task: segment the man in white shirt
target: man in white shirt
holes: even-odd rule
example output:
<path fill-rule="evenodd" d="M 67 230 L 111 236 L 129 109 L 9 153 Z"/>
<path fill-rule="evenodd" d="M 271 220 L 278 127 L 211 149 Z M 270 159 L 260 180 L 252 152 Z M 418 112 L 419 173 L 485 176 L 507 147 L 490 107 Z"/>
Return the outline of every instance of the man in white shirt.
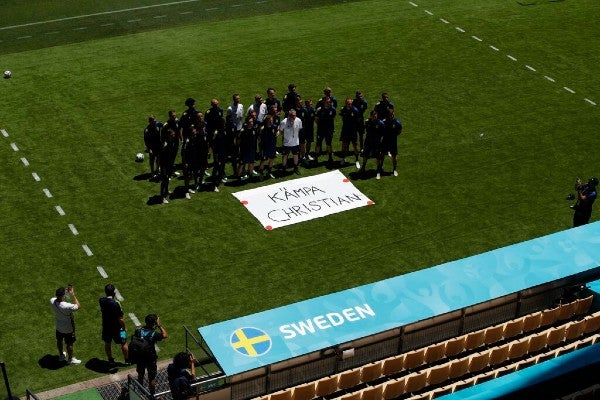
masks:
<path fill-rule="evenodd" d="M 80 304 L 74 292 L 73 288 L 69 285 L 67 289 L 63 287 L 58 288 L 55 293 L 55 297 L 50 299 L 50 304 L 55 314 L 57 347 L 59 355 L 59 361 L 66 361 L 70 364 L 75 365 L 82 362 L 73 356 L 73 347 L 75 340 L 75 330 L 73 314 L 80 308 Z M 74 303 L 64 301 L 66 293 L 70 296 Z M 66 354 L 63 350 L 63 340 L 66 345 Z"/>
<path fill-rule="evenodd" d="M 257 94 L 255 97 L 255 100 L 253 104 L 249 106 L 246 112 L 246 117 L 252 113 L 256 114 L 255 115 L 255 121 L 257 126 L 261 125 L 264 118 L 267 113 L 267 107 L 263 100 L 262 96 Z"/>
<path fill-rule="evenodd" d="M 300 145 L 299 136 L 303 125 L 301 120 L 296 117 L 296 110 L 294 109 L 289 110 L 287 118 L 284 119 L 279 126 L 279 130 L 283 135 L 283 149 L 282 166 L 284 173 L 286 169 L 289 153 L 291 152 L 293 156 L 294 168 L 294 172 L 300 176 L 300 173 L 298 169 Z"/>
<path fill-rule="evenodd" d="M 237 171 L 239 151 L 239 137 L 244 121 L 244 108 L 240 101 L 240 95 L 236 93 L 232 95 L 232 104 L 226 109 L 226 134 L 228 145 L 228 154 L 231 159 L 232 166 L 234 173 Z"/>

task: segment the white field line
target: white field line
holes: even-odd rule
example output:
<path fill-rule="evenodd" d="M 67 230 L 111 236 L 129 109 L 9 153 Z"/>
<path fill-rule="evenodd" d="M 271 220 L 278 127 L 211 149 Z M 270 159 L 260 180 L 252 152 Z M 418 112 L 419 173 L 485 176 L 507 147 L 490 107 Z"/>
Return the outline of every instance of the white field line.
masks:
<path fill-rule="evenodd" d="M 28 160 L 24 157 L 22 159 L 21 157 L 21 162 L 22 162 L 25 167 L 26 165 L 26 167 L 30 165 Z"/>
<path fill-rule="evenodd" d="M 129 317 L 132 321 L 136 327 L 139 326 L 141 326 L 141 324 L 139 320 L 135 315 L 134 313 L 128 313 Z"/>
<path fill-rule="evenodd" d="M 50 189 L 44 188 L 43 191 L 46 196 L 46 197 L 51 198 L 53 197 L 50 191 L 48 190 Z"/>
<path fill-rule="evenodd" d="M 545 75 L 544 78 L 551 82 L 555 82 L 555 79 L 551 77 Z"/>
<path fill-rule="evenodd" d="M 495 51 L 499 51 L 499 48 L 496 47 L 492 45 L 488 46 L 493 50 Z"/>
<path fill-rule="evenodd" d="M 564 86 L 563 89 L 573 94 L 577 93 L 572 89 L 566 86 Z"/>
<path fill-rule="evenodd" d="M 459 27 L 454 28 L 459 32 L 464 33 L 465 33 L 465 30 Z"/>
<path fill-rule="evenodd" d="M 534 68 L 528 65 L 525 65 L 526 68 L 533 72 L 534 72 L 538 71 Z"/>
<path fill-rule="evenodd" d="M 433 15 L 433 12 L 432 12 L 428 10 L 425 10 L 423 11 L 429 15 Z"/>
<path fill-rule="evenodd" d="M 440 21 L 446 24 L 449 24 L 450 22 L 448 20 L 441 18 L 440 17 Z"/>
<path fill-rule="evenodd" d="M 4 129 L 1 129 L 0 131 L 4 137 L 8 137 L 9 136 L 8 132 Z"/>
<path fill-rule="evenodd" d="M 477 36 L 474 36 L 473 34 L 472 38 L 477 41 L 482 42 L 482 39 Z"/>
<path fill-rule="evenodd" d="M 517 61 L 517 58 L 516 58 L 511 55 L 507 55 L 507 59 L 508 58 L 513 61 Z"/>
<path fill-rule="evenodd" d="M 71 231 L 73 235 L 77 236 L 79 233 L 75 226 L 73 225 L 75 224 L 68 224 L 68 226 Z"/>
<path fill-rule="evenodd" d="M 414 7 L 418 7 L 418 4 L 417 4 L 413 2 L 410 2 L 408 3 Z"/>
<path fill-rule="evenodd" d="M 91 250 L 87 244 L 83 244 L 82 247 L 85 253 L 89 256 L 93 256 L 93 254 Z"/>
<path fill-rule="evenodd" d="M 145 9 L 169 6 L 182 4 L 189 3 L 198 2 L 202 0 L 181 0 L 179 1 L 171 2 L 152 5 L 129 8 L 102 12 L 96 13 L 86 14 L 75 16 L 49 20 L 44 21 L 40 21 L 28 23 L 23 24 L 0 27 L 0 30 L 6 30 L 19 28 L 24 27 L 47 24 L 52 23 L 65 21 L 79 19 L 87 18 L 97 16 L 108 15 L 128 12 L 141 10 Z"/>
<path fill-rule="evenodd" d="M 60 216 L 64 216 L 66 215 L 64 211 L 61 206 L 58 205 L 54 207 Z"/>
<path fill-rule="evenodd" d="M 117 300 L 122 301 L 124 300 L 124 298 L 121 294 L 118 289 L 115 288 L 115 298 L 116 296 Z"/>
<path fill-rule="evenodd" d="M 33 171 L 32 176 L 34 180 L 39 182 L 41 179 L 37 173 L 35 171 L 34 173 Z"/>
<path fill-rule="evenodd" d="M 108 279 L 108 275 L 102 266 L 97 266 L 97 269 L 101 276 L 106 279 L 107 277 Z"/>
<path fill-rule="evenodd" d="M 15 144 L 14 142 L 10 144 L 11 147 L 15 152 L 20 150 L 18 148 L 16 144 L 16 142 Z"/>
<path fill-rule="evenodd" d="M 585 101 L 594 106 L 598 105 L 593 101 L 587 98 L 584 98 Z"/>

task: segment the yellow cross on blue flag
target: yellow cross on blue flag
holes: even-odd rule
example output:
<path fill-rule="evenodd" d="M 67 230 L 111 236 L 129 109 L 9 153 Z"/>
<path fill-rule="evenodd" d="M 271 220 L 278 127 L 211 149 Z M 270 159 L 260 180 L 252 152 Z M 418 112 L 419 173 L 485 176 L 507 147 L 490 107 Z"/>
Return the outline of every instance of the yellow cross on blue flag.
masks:
<path fill-rule="evenodd" d="M 232 348 L 241 354 L 248 356 L 255 357 L 261 356 L 269 351 L 271 347 L 271 339 L 269 335 L 260 329 L 252 327 L 243 327 L 245 328 L 240 328 L 234 331 L 231 336 L 230 341 Z"/>

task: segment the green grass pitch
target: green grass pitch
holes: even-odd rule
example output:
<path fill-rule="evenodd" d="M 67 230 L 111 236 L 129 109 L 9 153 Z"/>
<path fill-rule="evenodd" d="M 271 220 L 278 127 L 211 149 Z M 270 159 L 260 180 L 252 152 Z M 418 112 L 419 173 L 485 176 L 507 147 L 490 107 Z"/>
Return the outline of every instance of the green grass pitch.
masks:
<path fill-rule="evenodd" d="M 160 1 L 49 2 L 40 0 L 3 5 L 0 21 L 0 70 L 12 70 L 13 78 L 0 81 L 0 147 L 2 200 L 0 204 L 0 296 L 2 319 L 0 359 L 6 362 L 13 392 L 22 395 L 27 386 L 37 392 L 100 376 L 82 365 L 52 371 L 39 367 L 38 360 L 55 352 L 54 323 L 48 301 L 57 286 L 73 283 L 83 305 L 77 316 L 76 356 L 85 361 L 104 357 L 97 300 L 107 282 L 115 283 L 124 298 L 124 311 L 140 317 L 155 311 L 172 337 L 161 346 L 160 357 L 166 359 L 184 347 L 183 324 L 193 328 L 406 273 L 569 228 L 572 216 L 565 199 L 577 178 L 598 175 L 600 79 L 599 24 L 600 4 L 593 0 L 538 1 L 527 7 L 515 1 L 436 0 L 292 1 L 195 1 L 163 6 Z M 377 204 L 268 232 L 230 195 L 241 188 L 225 186 L 220 193 L 202 193 L 164 205 L 148 206 L 148 199 L 160 192 L 158 184 L 134 178 L 148 171 L 147 163 L 135 164 L 133 155 L 143 149 L 142 134 L 149 113 L 164 119 L 169 108 L 183 111 L 185 97 L 194 97 L 203 111 L 214 96 L 226 107 L 233 92 L 239 92 L 244 105 L 273 85 L 281 99 L 291 81 L 303 96 L 317 99 L 328 85 L 340 100 L 361 89 L 372 107 L 383 90 L 389 92 L 405 128 L 399 140 L 399 177 L 353 180 L 354 185 Z M 325 172 L 325 167 L 303 171 L 304 176 Z M 102 279 L 96 267 L 102 266 L 110 277 Z M 341 170 L 349 177 L 354 167 Z"/>

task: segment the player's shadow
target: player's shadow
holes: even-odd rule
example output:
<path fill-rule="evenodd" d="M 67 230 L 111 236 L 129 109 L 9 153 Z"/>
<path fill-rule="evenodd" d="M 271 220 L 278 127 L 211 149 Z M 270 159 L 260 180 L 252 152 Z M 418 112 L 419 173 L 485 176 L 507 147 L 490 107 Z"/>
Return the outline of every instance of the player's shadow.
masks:
<path fill-rule="evenodd" d="M 142 173 L 144 174 L 137 175 L 133 177 L 133 180 L 138 181 L 148 180 L 151 178 L 152 174 L 150 173 Z"/>
<path fill-rule="evenodd" d="M 376 170 L 372 169 L 368 169 L 370 170 L 366 170 L 363 172 L 359 171 L 355 171 L 351 172 L 348 174 L 351 180 L 364 180 L 375 179 L 377 174 Z"/>
<path fill-rule="evenodd" d="M 58 355 L 53 355 L 47 354 L 37 361 L 41 368 L 51 370 L 57 370 L 61 368 L 65 367 L 69 364 L 64 360 L 60 361 Z"/>
<path fill-rule="evenodd" d="M 123 366 L 126 364 L 112 364 L 105 360 L 101 360 L 95 357 L 88 361 L 85 365 L 86 368 L 95 372 L 99 373 L 108 374 L 117 372 L 119 366 Z"/>

